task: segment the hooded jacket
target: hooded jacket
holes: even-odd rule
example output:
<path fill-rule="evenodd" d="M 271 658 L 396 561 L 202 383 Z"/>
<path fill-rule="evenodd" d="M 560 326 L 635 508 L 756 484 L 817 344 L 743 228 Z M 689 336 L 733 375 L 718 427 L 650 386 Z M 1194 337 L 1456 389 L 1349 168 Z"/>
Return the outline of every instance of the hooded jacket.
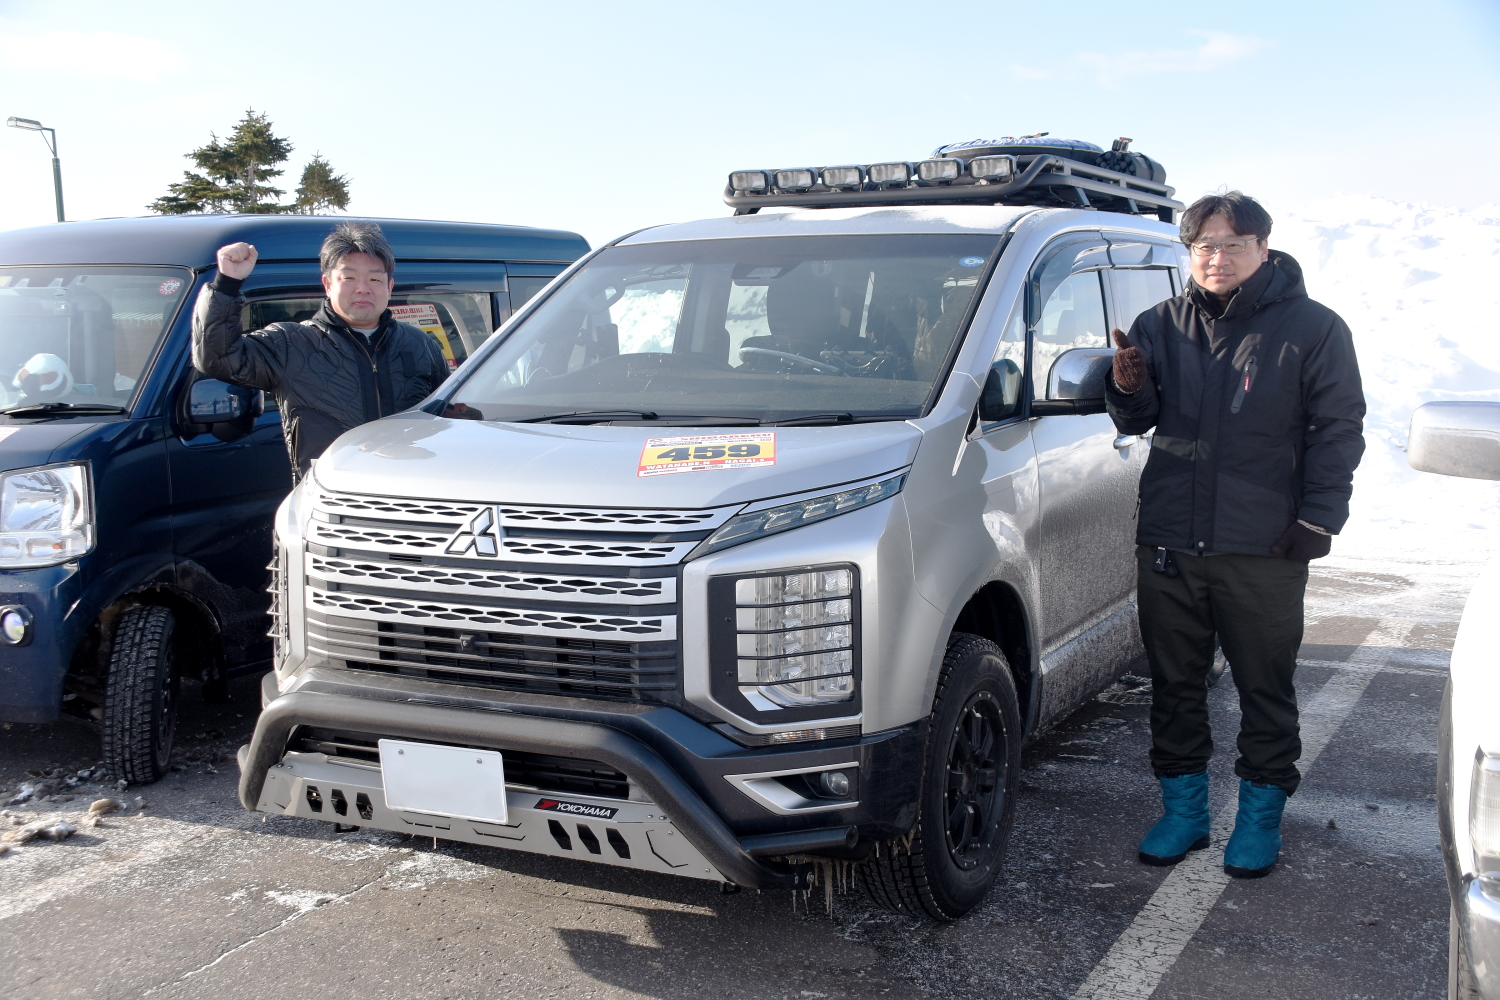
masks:
<path fill-rule="evenodd" d="M 394 321 L 386 309 L 368 342 L 335 314 L 326 298 L 314 316 L 303 322 L 280 322 L 246 334 L 239 325 L 245 301 L 239 294 L 240 282 L 221 275 L 199 293 L 193 316 L 192 349 L 194 367 L 207 376 L 273 393 L 280 409 L 284 434 L 296 481 L 341 433 L 359 425 L 414 406 L 445 382 L 449 370 L 438 344 L 425 331 Z"/>
<path fill-rule="evenodd" d="M 1120 434 L 1141 434 L 1156 427 L 1140 486 L 1137 543 L 1198 554 L 1237 553 L 1263 556 L 1298 518 L 1337 533 L 1347 521 L 1353 474 L 1365 449 L 1361 430 L 1366 409 L 1351 332 L 1336 313 L 1307 297 L 1300 266 L 1289 255 L 1272 251 L 1269 259 L 1223 303 L 1197 285 L 1139 315 L 1128 334 L 1144 355 L 1149 379 L 1137 392 L 1126 395 L 1107 379 L 1106 407 Z"/>

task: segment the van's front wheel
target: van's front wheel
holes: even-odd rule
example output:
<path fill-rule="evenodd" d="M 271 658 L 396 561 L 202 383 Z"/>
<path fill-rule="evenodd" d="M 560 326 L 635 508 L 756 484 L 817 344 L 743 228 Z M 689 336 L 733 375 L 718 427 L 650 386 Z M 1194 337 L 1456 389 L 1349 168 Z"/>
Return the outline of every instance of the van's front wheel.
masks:
<path fill-rule="evenodd" d="M 108 672 L 102 720 L 103 755 L 107 769 L 113 775 L 134 784 L 154 782 L 167 772 L 175 727 L 179 682 L 174 656 L 175 616 L 167 607 L 137 606 L 123 612 L 116 623 Z"/>
<path fill-rule="evenodd" d="M 932 711 L 916 829 L 909 844 L 881 846 L 880 856 L 861 866 L 865 888 L 877 902 L 897 911 L 947 921 L 959 918 L 981 902 L 998 873 L 1010 835 L 1018 789 L 1021 724 L 1014 681 L 1003 653 L 991 641 L 957 632 L 950 639 Z"/>

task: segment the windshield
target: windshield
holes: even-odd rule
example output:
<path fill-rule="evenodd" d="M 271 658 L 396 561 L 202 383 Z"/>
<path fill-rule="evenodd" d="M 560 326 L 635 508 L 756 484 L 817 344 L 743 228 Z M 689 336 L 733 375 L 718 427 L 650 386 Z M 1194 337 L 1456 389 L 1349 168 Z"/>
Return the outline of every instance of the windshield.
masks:
<path fill-rule="evenodd" d="M 999 238 L 993 235 L 884 235 L 866 236 L 753 238 L 654 244 L 607 249 L 583 267 L 505 339 L 452 400 L 479 408 L 486 419 L 519 420 L 622 411 L 609 419 L 740 418 L 748 424 L 836 414 L 843 419 L 899 419 L 920 415 Z"/>
<path fill-rule="evenodd" d="M 0 266 L 0 410 L 49 402 L 126 408 L 165 328 L 191 284 L 189 271 L 177 268 L 73 266 L 61 267 Z"/>

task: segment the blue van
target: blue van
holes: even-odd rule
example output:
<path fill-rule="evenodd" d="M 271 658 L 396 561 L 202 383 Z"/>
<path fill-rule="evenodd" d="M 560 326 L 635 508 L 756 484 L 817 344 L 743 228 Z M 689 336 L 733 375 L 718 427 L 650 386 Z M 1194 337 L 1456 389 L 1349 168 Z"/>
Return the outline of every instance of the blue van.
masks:
<path fill-rule="evenodd" d="M 216 248 L 241 240 L 256 245 L 261 260 L 246 285 L 245 329 L 310 317 L 322 301 L 318 251 L 335 220 L 321 216 L 157 216 L 60 224 L 0 233 L 0 721 L 41 723 L 68 712 L 98 721 L 108 770 L 131 782 L 155 781 L 167 769 L 180 680 L 197 676 L 212 699 L 233 675 L 269 668 L 271 658 L 269 576 L 273 513 L 292 485 L 277 409 L 259 392 L 205 378 L 191 367 L 191 306 L 201 286 L 214 278 Z M 506 226 L 401 220 L 378 220 L 398 257 L 392 313 L 432 334 L 455 369 L 531 296 L 590 248 L 574 233 Z"/>

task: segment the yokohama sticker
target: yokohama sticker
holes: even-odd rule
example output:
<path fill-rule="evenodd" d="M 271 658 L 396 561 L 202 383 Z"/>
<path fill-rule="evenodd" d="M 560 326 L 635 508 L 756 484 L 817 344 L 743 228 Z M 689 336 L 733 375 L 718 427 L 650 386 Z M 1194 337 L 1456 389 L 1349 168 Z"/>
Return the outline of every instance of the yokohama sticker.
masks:
<path fill-rule="evenodd" d="M 648 439 L 643 447 L 638 466 L 638 477 L 724 469 L 740 469 L 775 465 L 775 431 L 734 434 L 714 434 Z"/>
<path fill-rule="evenodd" d="M 540 811 L 550 811 L 605 820 L 613 819 L 618 811 L 616 808 L 541 798 L 534 807 Z"/>

